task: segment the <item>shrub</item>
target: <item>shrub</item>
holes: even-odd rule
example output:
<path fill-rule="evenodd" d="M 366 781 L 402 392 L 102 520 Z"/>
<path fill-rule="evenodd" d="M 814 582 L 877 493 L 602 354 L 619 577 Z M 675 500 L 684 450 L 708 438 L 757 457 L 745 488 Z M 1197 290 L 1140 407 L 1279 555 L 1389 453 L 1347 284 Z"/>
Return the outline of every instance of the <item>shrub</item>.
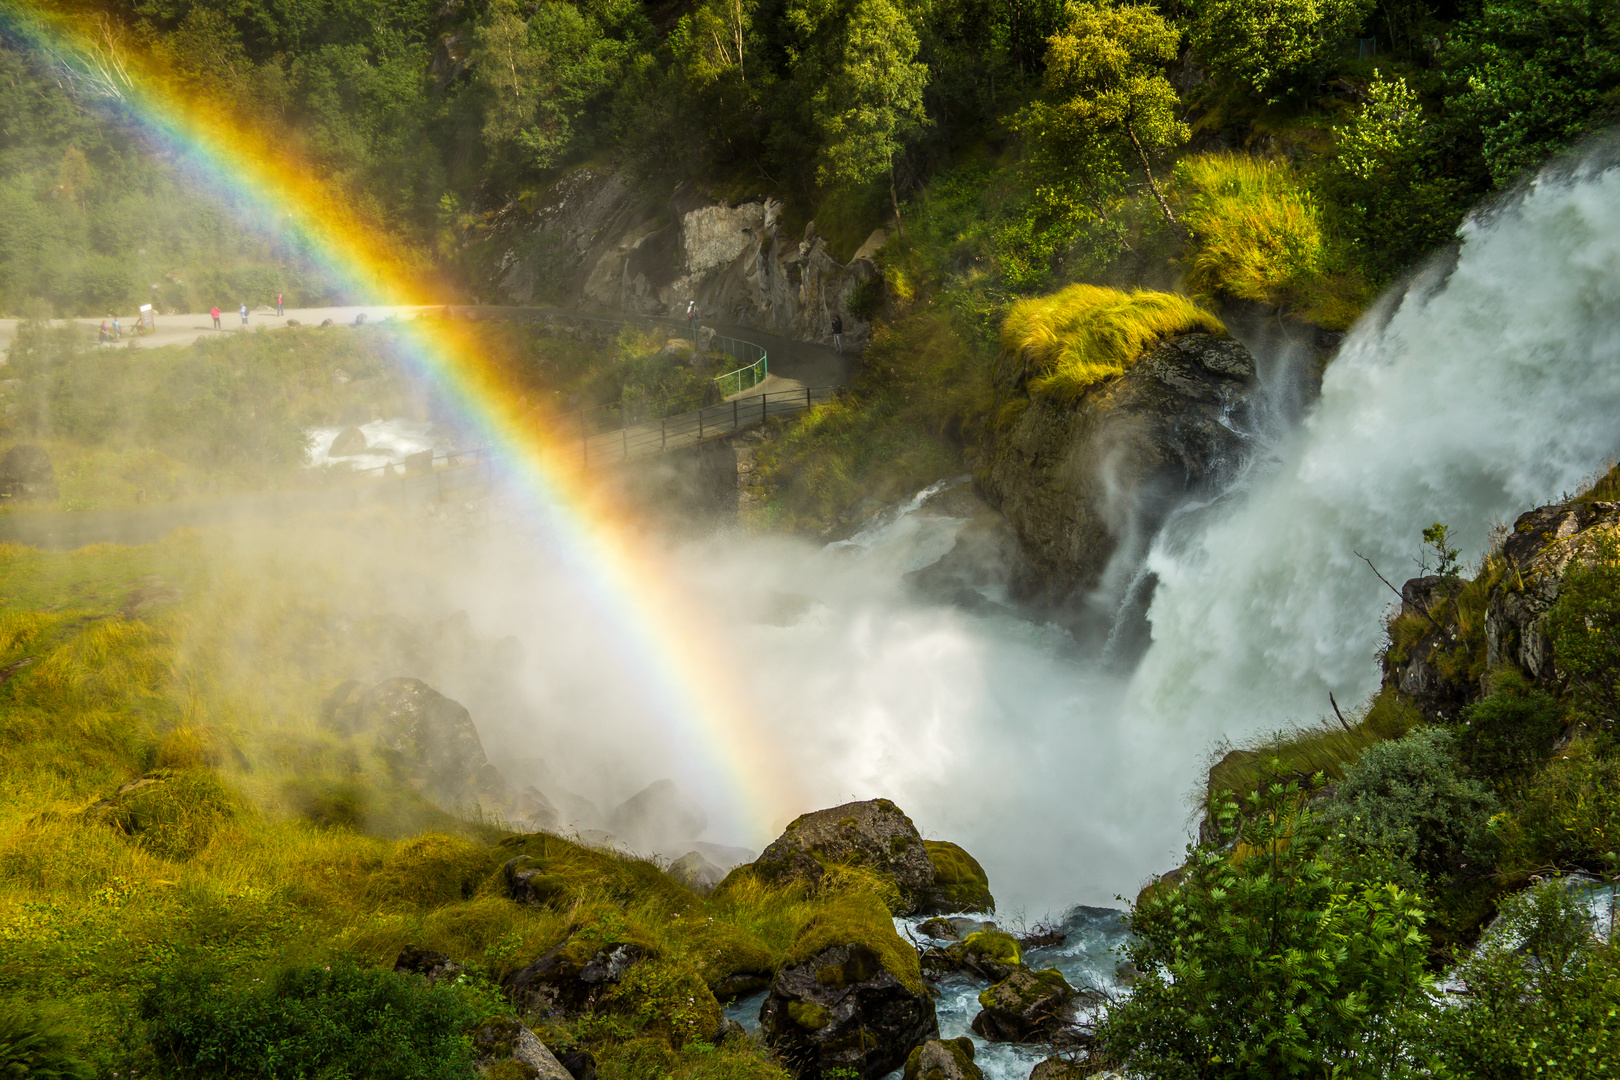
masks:
<path fill-rule="evenodd" d="M 1577 713 L 1592 721 L 1609 725 L 1620 715 L 1620 542 L 1613 536 L 1597 536 L 1589 548 L 1578 553 L 1567 565 L 1557 600 L 1544 618 L 1543 629 L 1551 643 L 1558 671 L 1568 681 Z"/>
<path fill-rule="evenodd" d="M 1453 736 L 1445 729 L 1432 727 L 1370 748 L 1349 768 L 1332 806 L 1321 815 L 1321 825 L 1337 831 L 1342 841 L 1355 851 L 1386 854 L 1419 876 L 1435 879 L 1487 860 L 1486 824 L 1497 807 L 1496 799 L 1481 783 L 1462 774 Z"/>
<path fill-rule="evenodd" d="M 1497 822 L 1496 830 L 1503 849 L 1501 865 L 1503 872 L 1519 875 L 1551 869 L 1603 870 L 1610 855 L 1620 852 L 1620 761 L 1578 759 L 1551 761 L 1531 783 L 1515 811 Z"/>
<path fill-rule="evenodd" d="M 1215 838 L 1190 849 L 1179 885 L 1153 890 L 1132 912 L 1128 958 L 1142 974 L 1130 997 L 1110 1010 L 1098 1031 L 1098 1040 L 1121 1073 L 1171 1080 L 1304 1076 L 1381 1077 L 1402 1051 L 1394 1022 L 1421 994 L 1427 942 L 1420 930 L 1425 912 L 1412 896 L 1391 884 L 1350 885 L 1334 877 L 1297 787 L 1274 784 L 1245 801 L 1245 825 L 1237 829 L 1237 805 L 1226 800 L 1214 807 Z"/>
<path fill-rule="evenodd" d="M 1620 1052 L 1620 1027 L 1614 1020 L 1620 1009 L 1620 958 L 1614 945 L 1594 940 L 1587 911 L 1578 894 L 1556 879 L 1513 897 L 1503 907 L 1502 915 L 1476 953 L 1460 966 L 1454 975 L 1467 989 L 1454 1004 L 1427 1012 L 1418 1057 L 1426 1059 L 1432 1075 L 1468 1077 L 1478 1080 L 1514 1080 L 1535 1076 L 1605 1076 Z"/>
<path fill-rule="evenodd" d="M 1289 164 L 1240 153 L 1206 153 L 1187 158 L 1177 165 L 1175 179 L 1187 202 L 1181 218 L 1194 238 L 1188 283 L 1201 293 L 1264 303 L 1281 303 L 1288 291 L 1321 272 L 1325 248 L 1321 214 Z"/>
<path fill-rule="evenodd" d="M 472 1045 L 466 1032 L 478 1015 L 452 991 L 389 972 L 338 965 L 331 968 L 289 968 L 268 984 L 220 985 L 214 972 L 199 968 L 182 969 L 162 977 L 140 997 L 139 1016 L 148 1024 L 148 1041 L 167 1074 L 185 1077 L 317 1077 L 389 1080 L 463 1080 L 472 1076 Z"/>
<path fill-rule="evenodd" d="M 1460 715 L 1463 724 L 1458 739 L 1461 760 L 1477 775 L 1494 780 L 1502 787 L 1510 786 L 1532 773 L 1550 754 L 1555 741 L 1564 729 L 1564 709 L 1556 699 L 1528 685 L 1516 673 L 1499 675 L 1497 690 L 1480 701 L 1463 709 Z"/>
<path fill-rule="evenodd" d="M 1037 376 L 1028 382 L 1032 392 L 1071 402 L 1096 382 L 1123 374 L 1158 339 L 1196 332 L 1225 334 L 1225 325 L 1189 298 L 1173 294 L 1136 290 L 1131 292 L 1078 283 L 1052 295 L 1014 303 L 1001 327 L 1002 349 L 1025 360 Z"/>

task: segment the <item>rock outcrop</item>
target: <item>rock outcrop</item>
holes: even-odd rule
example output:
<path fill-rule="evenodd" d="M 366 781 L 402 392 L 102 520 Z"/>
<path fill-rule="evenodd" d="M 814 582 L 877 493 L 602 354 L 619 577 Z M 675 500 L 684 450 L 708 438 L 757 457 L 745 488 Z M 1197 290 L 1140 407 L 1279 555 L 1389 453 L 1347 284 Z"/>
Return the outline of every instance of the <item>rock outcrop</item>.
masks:
<path fill-rule="evenodd" d="M 971 1038 L 962 1037 L 952 1040 L 931 1040 L 914 1049 L 906 1061 L 903 1080 L 983 1080 L 983 1073 L 975 1063 L 975 1048 Z"/>
<path fill-rule="evenodd" d="M 345 683 L 330 695 L 322 708 L 323 724 L 345 734 L 369 733 L 376 739 L 377 746 L 397 774 L 436 800 L 452 805 L 477 803 L 480 794 L 498 794 L 505 783 L 486 758 L 480 738 L 467 710 L 417 678 L 392 678 L 361 691 L 358 683 Z"/>
<path fill-rule="evenodd" d="M 1013 577 L 1014 592 L 1023 600 L 1060 607 L 1077 594 L 1099 588 L 1117 551 L 1138 556 L 1170 512 L 1199 493 L 1215 490 L 1243 458 L 1248 440 L 1243 433 L 1253 409 L 1258 385 L 1253 359 L 1241 342 L 1195 332 L 1157 345 L 1122 375 L 1091 387 L 1074 404 L 1027 393 L 1027 372 L 1017 358 L 1003 355 L 994 377 L 1000 408 L 989 435 L 987 459 L 978 479 L 985 495 L 1006 517 L 1017 535 L 1022 557 Z"/>
<path fill-rule="evenodd" d="M 488 1075 L 497 1072 L 503 1077 L 521 1075 L 536 1080 L 574 1080 L 572 1075 L 531 1030 L 519 1021 L 504 1016 L 482 1021 L 474 1030 L 472 1037 L 476 1066 L 480 1075 Z M 525 1069 L 516 1073 L 497 1070 L 501 1062 L 517 1062 Z"/>
<path fill-rule="evenodd" d="M 506 244 L 490 285 L 500 303 L 547 304 L 591 310 L 682 317 L 693 301 L 700 318 L 752 327 L 791 337 L 831 343 L 831 318 L 842 316 L 846 344 L 858 345 L 867 335 L 873 298 L 882 285 L 872 258 L 887 236 L 878 232 L 846 263 L 839 263 L 810 223 L 798 238 L 781 233 L 781 204 L 769 198 L 732 203 L 715 201 L 694 189 L 682 186 L 666 201 L 657 201 L 619 172 L 588 166 L 575 169 L 559 180 L 533 215 L 504 220 Z"/>
<path fill-rule="evenodd" d="M 1020 968 L 978 995 L 981 1011 L 972 1022 L 972 1029 L 987 1040 L 1011 1042 L 1052 1042 L 1061 1029 L 1072 1027 L 1074 1021 L 1073 1006 L 1078 997 L 1077 992 L 1055 968 L 1038 972 Z"/>

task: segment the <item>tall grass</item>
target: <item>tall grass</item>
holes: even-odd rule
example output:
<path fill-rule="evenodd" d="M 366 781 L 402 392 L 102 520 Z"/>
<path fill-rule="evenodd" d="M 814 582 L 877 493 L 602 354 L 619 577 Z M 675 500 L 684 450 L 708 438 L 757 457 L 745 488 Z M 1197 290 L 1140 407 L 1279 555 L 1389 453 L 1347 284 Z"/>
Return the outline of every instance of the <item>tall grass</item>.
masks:
<path fill-rule="evenodd" d="M 1326 246 L 1319 208 L 1290 166 L 1283 162 L 1237 153 L 1211 153 L 1192 156 L 1177 164 L 1174 181 L 1185 192 L 1186 204 L 1182 218 L 1195 239 L 1188 284 L 1203 293 L 1265 303 L 1280 303 L 1291 288 L 1321 271 Z"/>
<path fill-rule="evenodd" d="M 1128 291 L 1077 283 L 1051 295 L 1018 302 L 1012 306 L 1001 326 L 1002 349 L 1025 360 L 1038 375 L 1028 381 L 1032 393 L 1070 402 L 1098 382 L 1123 374 L 1152 344 L 1163 338 L 1194 332 L 1225 334 L 1223 323 L 1192 300 L 1175 294 L 1137 290 Z"/>

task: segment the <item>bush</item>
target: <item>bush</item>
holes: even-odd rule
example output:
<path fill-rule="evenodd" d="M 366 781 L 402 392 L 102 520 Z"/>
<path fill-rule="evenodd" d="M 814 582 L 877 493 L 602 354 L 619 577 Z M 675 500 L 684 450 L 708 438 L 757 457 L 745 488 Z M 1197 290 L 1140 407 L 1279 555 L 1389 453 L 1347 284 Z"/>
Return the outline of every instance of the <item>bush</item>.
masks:
<path fill-rule="evenodd" d="M 1420 931 L 1425 912 L 1413 897 L 1392 884 L 1350 885 L 1334 877 L 1297 787 L 1274 784 L 1245 802 L 1245 825 L 1238 831 L 1236 803 L 1222 802 L 1213 809 L 1216 837 L 1191 848 L 1178 885 L 1153 891 L 1133 909 L 1127 956 L 1142 975 L 1127 1000 L 1113 1007 L 1097 1031 L 1099 1042 L 1120 1072 L 1169 1080 L 1304 1076 L 1381 1077 L 1401 1055 L 1402 1039 L 1393 1022 L 1421 997 L 1427 942 Z"/>
<path fill-rule="evenodd" d="M 1245 154 L 1211 153 L 1192 156 L 1178 163 L 1174 179 L 1187 196 L 1182 220 L 1192 234 L 1195 244 L 1188 284 L 1202 293 L 1271 304 L 1280 303 L 1288 291 L 1321 271 L 1325 244 L 1320 214 L 1311 197 L 1288 164 Z"/>
<path fill-rule="evenodd" d="M 1426 1060 L 1432 1075 L 1467 1077 L 1477 1080 L 1515 1080 L 1537 1076 L 1607 1076 L 1620 1053 L 1620 958 L 1614 945 L 1593 939 L 1589 915 L 1578 893 L 1555 879 L 1510 899 L 1482 946 L 1454 972 L 1467 991 L 1455 1003 L 1428 1012 L 1418 1056 Z"/>
<path fill-rule="evenodd" d="M 1620 853 L 1620 761 L 1576 759 L 1552 761 L 1530 784 L 1514 813 L 1501 819 L 1496 828 L 1502 846 L 1501 867 L 1503 872 L 1520 875 L 1554 869 L 1603 870 L 1614 853 Z"/>
<path fill-rule="evenodd" d="M 1544 618 L 1543 631 L 1550 641 L 1559 674 L 1568 680 L 1577 713 L 1586 719 L 1607 726 L 1620 716 L 1620 542 L 1612 536 L 1598 536 L 1587 550 L 1578 552 L 1566 568 L 1556 602 Z"/>
<path fill-rule="evenodd" d="M 1332 806 L 1321 815 L 1321 826 L 1337 832 L 1341 841 L 1354 851 L 1387 855 L 1419 877 L 1434 880 L 1489 861 L 1486 823 L 1498 807 L 1495 798 L 1481 783 L 1462 774 L 1453 736 L 1445 729 L 1431 727 L 1369 748 L 1347 772 Z M 1406 885 L 1419 883 L 1408 877 Z"/>
<path fill-rule="evenodd" d="M 1030 392 L 1072 401 L 1094 383 L 1123 374 L 1158 339 L 1195 332 L 1225 334 L 1225 325 L 1189 298 L 1173 294 L 1137 290 L 1130 292 L 1078 283 L 1049 296 L 1014 303 L 1001 328 L 1002 349 L 1023 359 L 1037 375 L 1029 381 Z"/>
<path fill-rule="evenodd" d="M 452 991 L 395 973 L 337 965 L 330 968 L 293 968 L 266 984 L 221 985 L 212 971 L 188 968 L 163 977 L 142 995 L 138 1015 L 147 1023 L 148 1040 L 166 1075 L 185 1077 L 306 1077 L 393 1080 L 463 1080 L 472 1076 L 473 1047 L 466 1032 L 478 1015 Z"/>
<path fill-rule="evenodd" d="M 1512 786 L 1533 772 L 1551 753 L 1553 744 L 1564 729 L 1565 709 L 1556 699 L 1527 685 L 1520 676 L 1506 674 L 1498 679 L 1498 689 L 1486 698 L 1463 709 L 1459 715 L 1463 725 L 1458 740 L 1461 761 L 1476 775 L 1493 780 L 1501 787 Z"/>

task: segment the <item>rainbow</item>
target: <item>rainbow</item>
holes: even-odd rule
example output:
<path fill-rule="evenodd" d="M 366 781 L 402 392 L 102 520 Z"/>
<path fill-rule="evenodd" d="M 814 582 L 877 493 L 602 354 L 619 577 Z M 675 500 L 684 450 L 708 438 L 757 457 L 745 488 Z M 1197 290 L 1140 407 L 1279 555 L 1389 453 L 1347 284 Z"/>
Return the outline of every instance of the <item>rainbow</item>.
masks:
<path fill-rule="evenodd" d="M 495 449 L 509 486 L 525 495 L 529 509 L 552 531 L 596 607 L 616 624 L 626 647 L 623 656 L 641 676 L 670 739 L 690 748 L 704 787 L 702 796 L 738 834 L 757 840 L 803 809 L 794 779 L 762 736 L 755 707 L 715 667 L 717 632 L 703 623 L 700 606 L 684 596 L 626 510 L 603 497 L 578 465 L 577 444 L 552 441 L 492 365 L 481 364 L 451 320 L 420 318 L 405 324 L 408 361 L 447 398 L 464 423 Z M 185 90 L 150 58 L 112 46 L 109 22 L 75 19 L 11 0 L 0 0 L 0 21 L 8 35 L 49 56 L 203 179 L 203 183 L 246 203 L 335 277 L 352 294 L 374 304 L 438 306 L 446 301 L 422 268 L 425 261 L 364 221 L 317 171 L 218 103 Z"/>

